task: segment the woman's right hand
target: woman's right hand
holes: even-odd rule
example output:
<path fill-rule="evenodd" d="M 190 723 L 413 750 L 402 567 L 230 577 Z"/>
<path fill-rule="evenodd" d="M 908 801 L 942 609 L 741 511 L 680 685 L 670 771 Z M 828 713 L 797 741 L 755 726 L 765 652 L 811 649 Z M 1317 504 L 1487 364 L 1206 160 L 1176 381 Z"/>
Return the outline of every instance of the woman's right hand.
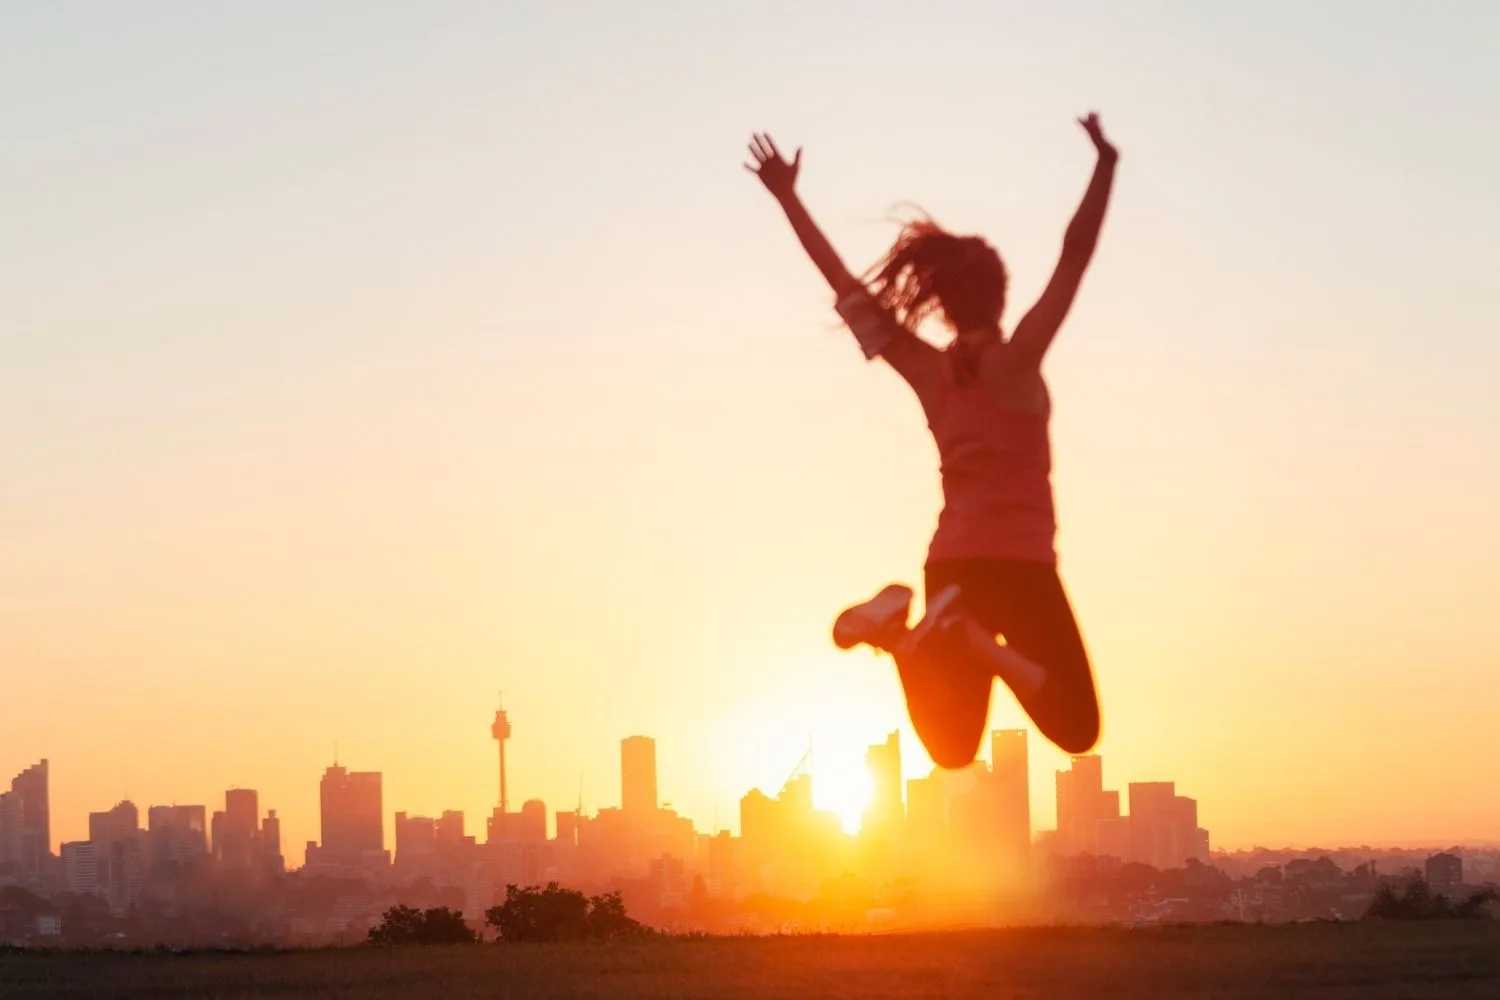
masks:
<path fill-rule="evenodd" d="M 800 168 L 801 150 L 799 146 L 790 162 L 784 159 L 768 134 L 756 134 L 748 146 L 756 165 L 744 164 L 745 168 L 756 174 L 770 193 L 779 200 L 785 200 L 793 196 L 797 177 Z"/>
<path fill-rule="evenodd" d="M 1093 143 L 1101 159 L 1113 162 L 1118 159 L 1118 150 L 1105 138 L 1097 113 L 1091 112 L 1084 118 L 1079 119 L 1079 123 L 1084 129 Z"/>

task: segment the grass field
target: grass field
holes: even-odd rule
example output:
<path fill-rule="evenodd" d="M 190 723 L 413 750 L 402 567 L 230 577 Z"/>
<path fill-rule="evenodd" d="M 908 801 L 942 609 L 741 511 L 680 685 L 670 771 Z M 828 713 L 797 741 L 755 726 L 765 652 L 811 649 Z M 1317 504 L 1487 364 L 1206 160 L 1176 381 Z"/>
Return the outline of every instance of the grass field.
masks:
<path fill-rule="evenodd" d="M 1342 924 L 1125 929 L 1037 929 L 895 937 L 794 937 L 659 941 L 639 944 L 331 950 L 260 954 L 0 953 L 0 996 L 8 1000 L 69 997 L 168 1000 L 179 998 L 359 998 L 373 1000 L 404 998 L 730 998 L 1081 998 L 1233 997 L 1238 998 L 1500 998 L 1500 921 L 1392 925 Z"/>

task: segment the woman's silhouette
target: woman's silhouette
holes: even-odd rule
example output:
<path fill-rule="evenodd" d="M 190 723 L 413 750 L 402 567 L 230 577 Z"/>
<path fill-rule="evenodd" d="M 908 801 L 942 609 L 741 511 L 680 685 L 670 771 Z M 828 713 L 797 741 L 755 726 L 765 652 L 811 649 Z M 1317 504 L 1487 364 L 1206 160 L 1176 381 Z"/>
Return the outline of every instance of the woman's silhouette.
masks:
<path fill-rule="evenodd" d="M 921 621 L 907 628 L 913 591 L 896 583 L 839 615 L 832 633 L 841 649 L 864 643 L 894 655 L 914 726 L 935 763 L 950 769 L 973 762 L 983 736 L 994 677 L 1003 679 L 1043 734 L 1068 753 L 1086 753 L 1098 742 L 1100 717 L 1090 661 L 1057 570 L 1049 427 L 1051 404 L 1040 364 L 1065 319 L 1096 246 L 1119 157 L 1093 113 L 1080 121 L 1098 153 L 1093 176 L 1063 241 L 1060 259 L 1044 293 L 1007 338 L 1001 326 L 1008 274 L 997 252 L 981 237 L 955 235 L 926 220 L 909 224 L 865 281 L 851 275 L 794 191 L 802 150 L 788 162 L 766 134 L 752 138 L 753 171 L 782 207 L 804 248 L 834 290 L 837 311 L 854 334 L 867 359 L 882 357 L 914 390 L 938 446 L 944 502 L 925 565 L 926 606 Z M 941 350 L 917 336 L 919 324 L 936 315 L 954 336 Z"/>

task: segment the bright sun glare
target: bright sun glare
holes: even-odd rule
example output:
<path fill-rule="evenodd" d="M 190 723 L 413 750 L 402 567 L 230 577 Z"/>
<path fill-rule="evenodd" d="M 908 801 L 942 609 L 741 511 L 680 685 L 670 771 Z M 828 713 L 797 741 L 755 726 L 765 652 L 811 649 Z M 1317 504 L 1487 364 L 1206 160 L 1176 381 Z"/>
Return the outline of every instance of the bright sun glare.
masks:
<path fill-rule="evenodd" d="M 813 799 L 816 808 L 833 812 L 839 817 L 842 828 L 846 833 L 854 834 L 859 831 L 864 811 L 869 804 L 873 794 L 872 778 L 862 760 L 849 760 L 835 759 L 821 765 L 816 762 L 813 767 Z"/>

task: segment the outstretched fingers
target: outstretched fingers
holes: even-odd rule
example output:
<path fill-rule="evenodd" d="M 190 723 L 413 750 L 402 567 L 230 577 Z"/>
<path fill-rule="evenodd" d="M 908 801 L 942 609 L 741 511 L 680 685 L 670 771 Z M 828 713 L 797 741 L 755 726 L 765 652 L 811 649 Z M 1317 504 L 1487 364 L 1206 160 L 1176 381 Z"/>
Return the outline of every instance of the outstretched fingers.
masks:
<path fill-rule="evenodd" d="M 767 144 L 763 142 L 761 134 L 753 134 L 750 142 L 747 147 L 751 155 L 753 163 L 746 163 L 745 168 L 757 172 L 771 157 L 767 149 Z"/>
<path fill-rule="evenodd" d="M 754 133 L 748 145 L 751 161 L 744 164 L 745 168 L 756 175 L 768 189 L 780 198 L 793 190 L 800 165 L 801 151 L 799 147 L 793 160 L 788 163 L 770 136 L 765 133 Z"/>
<path fill-rule="evenodd" d="M 746 165 L 748 169 L 756 169 L 763 166 L 769 162 L 785 162 L 785 158 L 781 154 L 773 139 L 767 133 L 754 133 L 748 147 L 756 166 Z M 801 150 L 798 148 L 793 163 L 800 161 Z"/>

